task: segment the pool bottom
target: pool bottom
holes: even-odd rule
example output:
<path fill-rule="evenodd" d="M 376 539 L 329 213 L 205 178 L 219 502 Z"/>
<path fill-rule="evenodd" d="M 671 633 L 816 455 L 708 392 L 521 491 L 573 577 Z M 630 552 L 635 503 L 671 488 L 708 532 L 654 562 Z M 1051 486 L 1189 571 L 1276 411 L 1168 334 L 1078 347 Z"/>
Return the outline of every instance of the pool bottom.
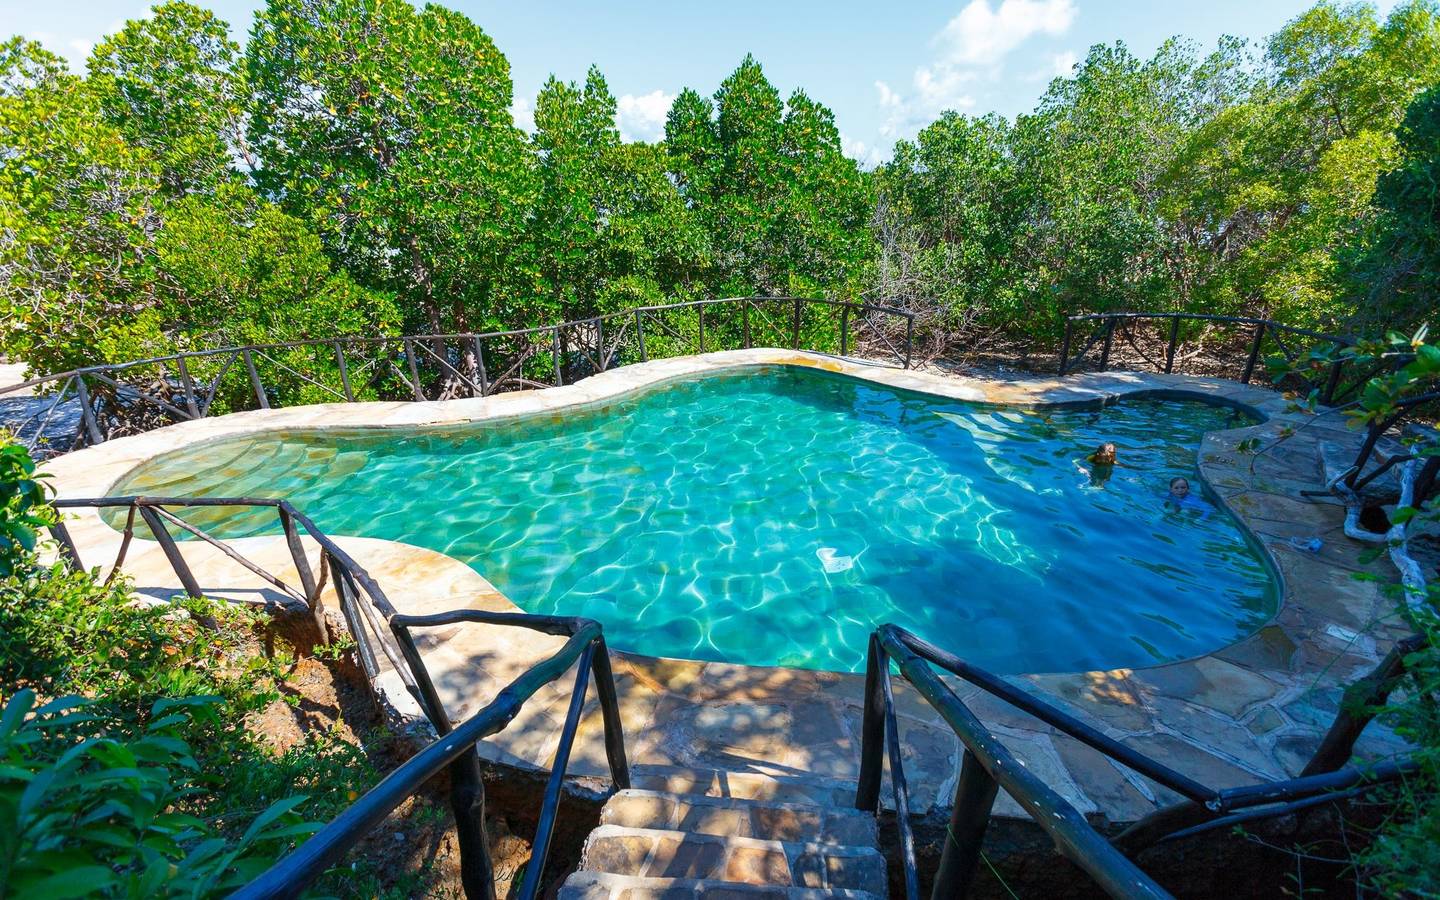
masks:
<path fill-rule="evenodd" d="M 977 406 L 792 367 L 722 373 L 665 385 L 590 409 L 461 427 L 354 432 L 272 432 L 174 454 L 139 470 L 119 488 L 124 492 L 285 495 L 330 532 L 380 537 L 432 548 L 469 564 L 527 611 L 587 616 L 603 622 L 611 645 L 653 656 L 844 671 L 861 668 L 869 633 L 879 622 L 893 621 L 999 672 L 1048 671 L 1143 665 L 1196 655 L 1244 636 L 1274 612 L 1274 581 L 1243 533 L 1223 510 L 1170 509 L 1163 500 L 1170 477 L 1195 477 L 1194 448 L 1205 431 L 1248 423 L 1232 410 L 1194 402 L 1135 400 L 1107 409 L 1029 411 Z M 220 535 L 255 533 L 267 522 L 211 511 L 191 516 Z M 1121 465 L 1106 473 L 1092 472 L 1083 455 L 1104 439 L 1122 445 Z M 394 492 L 394 484 L 425 484 L 424 494 Z"/>

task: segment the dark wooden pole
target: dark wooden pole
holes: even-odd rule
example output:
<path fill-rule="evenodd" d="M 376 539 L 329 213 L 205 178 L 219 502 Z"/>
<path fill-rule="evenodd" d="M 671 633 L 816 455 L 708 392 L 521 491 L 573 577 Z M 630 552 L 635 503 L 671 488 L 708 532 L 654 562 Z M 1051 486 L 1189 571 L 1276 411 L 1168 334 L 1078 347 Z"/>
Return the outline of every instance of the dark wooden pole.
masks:
<path fill-rule="evenodd" d="M 1266 323 L 1261 322 L 1256 327 L 1247 359 L 1241 378 L 1242 383 L 1249 383 L 1256 367 L 1265 333 Z"/>
<path fill-rule="evenodd" d="M 868 648 L 863 713 L 861 759 L 855 804 L 857 809 L 873 813 L 878 811 L 881 786 L 885 733 L 885 704 L 884 689 L 881 681 L 882 667 L 888 667 L 889 661 L 881 646 L 878 634 L 872 634 Z"/>
<path fill-rule="evenodd" d="M 196 400 L 196 394 L 193 380 L 189 372 L 184 355 L 176 356 L 177 369 L 180 376 L 187 410 L 192 418 L 199 419 L 201 415 Z"/>
<path fill-rule="evenodd" d="M 932 900 L 946 900 L 950 898 L 967 896 L 979 864 L 982 846 L 999 785 L 969 750 L 965 750 L 955 794 L 950 822 L 931 894 Z"/>
<path fill-rule="evenodd" d="M 336 356 L 343 392 L 347 401 L 353 402 L 355 398 L 352 392 L 350 381 L 348 375 L 348 370 L 341 342 L 336 341 L 333 345 Z"/>
<path fill-rule="evenodd" d="M 417 361 L 412 341 L 406 337 L 402 342 L 409 372 L 409 378 L 415 401 L 421 401 L 426 400 L 419 374 Z"/>
<path fill-rule="evenodd" d="M 1114 317 L 1107 319 L 1105 335 L 1099 367 L 1099 370 L 1103 372 L 1107 369 L 1110 355 L 1112 350 L 1116 319 Z"/>
<path fill-rule="evenodd" d="M 264 386 L 254 362 L 252 351 L 248 348 L 243 351 L 243 359 L 260 409 L 269 409 L 270 405 L 265 391 Z"/>
<path fill-rule="evenodd" d="M 188 595 L 193 598 L 202 597 L 203 593 L 187 564 L 173 537 L 168 531 L 164 523 L 152 507 L 141 505 L 138 511 L 151 531 Z"/>
<path fill-rule="evenodd" d="M 102 443 L 104 438 L 98 426 L 91 400 L 83 375 L 76 375 L 76 381 L 78 397 L 81 405 L 82 421 L 87 434 L 92 445 Z"/>

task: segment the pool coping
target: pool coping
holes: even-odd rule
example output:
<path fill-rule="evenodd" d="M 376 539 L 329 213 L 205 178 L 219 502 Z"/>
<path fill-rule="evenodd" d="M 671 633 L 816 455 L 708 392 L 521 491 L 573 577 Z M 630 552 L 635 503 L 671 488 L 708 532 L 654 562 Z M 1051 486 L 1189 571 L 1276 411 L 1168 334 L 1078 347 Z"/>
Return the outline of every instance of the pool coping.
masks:
<path fill-rule="evenodd" d="M 327 404 L 253 411 L 185 422 L 52 458 L 43 464 L 60 498 L 104 496 L 137 466 L 170 451 L 261 431 L 451 426 L 550 412 L 559 415 L 688 376 L 769 364 L 811 367 L 946 399 L 1015 407 L 1104 406 L 1127 397 L 1198 399 L 1251 411 L 1261 424 L 1207 433 L 1198 451 L 1199 470 L 1211 493 L 1240 523 L 1277 580 L 1278 606 L 1273 618 L 1248 638 L 1192 659 L 1135 669 L 1014 676 L 1011 680 L 1201 781 L 1220 787 L 1297 774 L 1338 705 L 1338 686 L 1367 671 L 1404 631 L 1377 584 L 1353 580 L 1355 571 L 1388 576 L 1382 564 L 1362 562 L 1363 548 L 1338 536 L 1344 510 L 1332 501 L 1303 498 L 1298 491 L 1318 488 L 1317 444 L 1360 440 L 1333 411 L 1310 417 L 1272 390 L 1206 377 L 1113 372 L 1003 381 L 893 368 L 803 351 L 758 348 L 655 361 L 610 370 L 563 387 L 459 400 Z M 858 770 L 859 714 L 864 675 L 669 659 L 613 650 L 631 759 L 660 779 L 701 771 L 749 771 L 846 783 Z M 1086 814 L 1114 822 L 1131 821 L 1175 796 L 967 685 L 956 690 L 1019 758 Z M 507 680 L 554 649 L 555 639 L 476 625 L 427 635 L 425 659 L 456 720 L 484 704 Z M 421 613 L 460 605 L 513 610 L 513 604 L 470 567 L 434 551 L 374 538 L 340 537 L 402 611 Z M 917 812 L 945 803 L 958 776 L 959 749 L 950 730 L 918 696 L 897 684 L 901 733 Z M 545 767 L 549 761 L 568 689 L 554 684 L 512 726 L 483 745 L 484 754 L 501 763 Z M 86 562 L 113 559 L 121 537 L 92 509 L 66 519 Z M 159 546 L 136 537 L 124 568 L 157 590 L 169 587 Z M 605 771 L 596 709 L 588 708 L 571 770 L 597 775 Z M 422 728 L 420 712 L 393 672 L 385 672 L 376 684 L 399 721 Z M 283 566 L 281 537 L 261 537 L 233 543 L 248 555 L 272 556 Z M 243 582 L 248 573 L 220 574 L 213 553 L 188 545 L 185 551 L 209 577 Z M 1393 753 L 1403 745 L 1380 727 L 1363 748 L 1374 756 Z M 1265 446 L 1289 430 L 1295 435 L 1263 455 L 1240 451 L 1240 441 L 1258 437 Z M 1321 536 L 1321 553 L 1296 550 L 1289 538 Z M 1015 803 L 1002 795 L 996 813 L 1023 817 Z"/>

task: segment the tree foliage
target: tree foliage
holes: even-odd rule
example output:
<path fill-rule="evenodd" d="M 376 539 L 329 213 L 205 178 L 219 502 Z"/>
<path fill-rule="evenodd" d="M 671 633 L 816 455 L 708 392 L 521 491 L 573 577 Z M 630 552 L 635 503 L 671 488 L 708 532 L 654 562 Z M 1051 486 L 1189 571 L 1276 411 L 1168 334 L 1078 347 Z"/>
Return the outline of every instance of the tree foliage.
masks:
<path fill-rule="evenodd" d="M 893 161 L 880 169 L 878 285 L 907 272 L 909 289 L 930 298 L 946 322 L 982 321 L 1013 334 L 1054 332 L 1062 314 L 1102 310 L 1187 310 L 1267 316 L 1298 324 L 1343 328 L 1367 312 L 1366 290 L 1346 275 L 1345 261 L 1378 236 L 1371 226 L 1380 205 L 1372 200 L 1378 178 L 1397 161 L 1395 130 L 1412 99 L 1440 79 L 1440 15 L 1431 1 L 1401 3 L 1382 23 L 1369 5 L 1322 2 L 1290 22 L 1260 49 L 1227 38 L 1207 57 L 1183 41 L 1166 42 L 1149 61 L 1137 59 L 1122 45 L 1096 46 L 1071 77 L 1054 81 L 1034 113 L 1010 122 L 948 114 L 897 149 Z"/>
<path fill-rule="evenodd" d="M 88 79 L 69 74 L 59 60 L 35 44 L 13 39 L 0 50 L 0 217 L 0 335 L 7 349 L 41 370 L 55 371 L 96 362 L 129 359 L 238 339 L 272 341 L 396 327 L 398 315 L 389 295 L 362 288 L 332 261 L 305 224 L 276 208 L 242 177 L 245 97 L 237 54 L 224 23 L 186 3 L 166 3 L 96 46 Z"/>
<path fill-rule="evenodd" d="M 711 101 L 689 89 L 677 97 L 666 123 L 666 144 L 682 195 L 709 235 L 714 271 L 711 287 L 717 294 L 853 293 L 852 281 L 865 257 L 864 227 L 869 215 L 866 185 L 855 163 L 843 155 L 832 113 L 798 90 L 785 102 L 753 58 L 748 55 L 737 70 L 724 80 Z"/>
<path fill-rule="evenodd" d="M 1410 107 L 1397 134 L 1397 167 L 1381 176 L 1375 190 L 1376 219 L 1368 241 L 1344 259 L 1354 292 L 1366 301 L 1361 307 L 1362 318 L 1373 327 L 1387 324 L 1415 327 L 1433 318 L 1440 292 L 1440 85 L 1419 96 Z"/>
<path fill-rule="evenodd" d="M 247 50 L 247 71 L 254 94 L 250 133 L 262 162 L 256 177 L 260 187 L 317 230 L 333 257 L 363 284 L 401 296 L 410 325 L 441 331 L 478 326 L 507 309 L 524 316 L 538 282 L 527 248 L 526 219 L 535 192 L 534 165 L 509 111 L 513 93 L 508 62 L 481 28 L 459 14 L 434 4 L 417 11 L 407 0 L 318 4 L 297 0 L 272 0 L 258 15 Z"/>
<path fill-rule="evenodd" d="M 864 297 L 913 309 L 937 348 L 976 330 L 1032 342 L 1055 338 L 1066 313 L 1123 309 L 1243 313 L 1333 329 L 1425 314 L 1436 231 L 1425 191 L 1432 115 L 1405 110 L 1440 78 L 1440 18 L 1434 0 L 1404 1 L 1382 20 L 1371 6 L 1322 0 L 1259 45 L 1226 37 L 1209 53 L 1176 38 L 1144 60 L 1119 43 L 1096 45 L 1070 75 L 1053 80 L 1033 111 L 1012 119 L 945 112 L 871 174 L 844 155 L 832 112 L 800 88 L 782 93 L 750 55 L 711 93 L 686 88 L 674 99 L 661 143 L 624 142 L 616 125 L 616 100 L 597 68 L 578 84 L 551 78 L 536 97 L 533 134 L 515 127 L 509 63 L 490 37 L 470 19 L 436 4 L 419 9 L 404 0 L 267 0 L 242 53 L 224 22 L 188 2 L 167 2 L 97 45 L 86 78 L 68 73 L 57 58 L 18 38 L 0 47 L 0 288 L 7 348 L 43 369 L 221 341 L 393 330 L 434 331 L 524 327 L 650 303 L 749 293 Z"/>

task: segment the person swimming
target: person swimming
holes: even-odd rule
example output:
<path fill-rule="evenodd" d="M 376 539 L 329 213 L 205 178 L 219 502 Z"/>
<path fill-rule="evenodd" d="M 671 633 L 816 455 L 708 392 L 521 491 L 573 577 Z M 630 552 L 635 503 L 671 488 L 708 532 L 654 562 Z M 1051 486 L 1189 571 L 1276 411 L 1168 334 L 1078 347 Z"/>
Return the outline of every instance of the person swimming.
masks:
<path fill-rule="evenodd" d="M 1113 473 L 1118 463 L 1117 446 L 1111 442 L 1103 442 L 1093 452 L 1084 458 L 1085 462 L 1089 464 L 1089 469 L 1077 462 L 1077 467 L 1088 476 L 1090 485 L 1096 487 L 1103 487 Z"/>
<path fill-rule="evenodd" d="M 1182 477 L 1174 477 L 1169 484 L 1169 493 L 1166 499 L 1165 503 L 1179 511 L 1188 509 L 1196 511 L 1202 518 L 1206 518 L 1214 509 L 1212 505 L 1192 495 L 1190 485 L 1187 478 Z"/>
<path fill-rule="evenodd" d="M 1094 452 L 1086 457 L 1087 461 L 1097 466 L 1102 465 L 1113 466 L 1117 464 L 1117 448 L 1115 444 L 1111 442 L 1104 442 L 1098 446 Z"/>

